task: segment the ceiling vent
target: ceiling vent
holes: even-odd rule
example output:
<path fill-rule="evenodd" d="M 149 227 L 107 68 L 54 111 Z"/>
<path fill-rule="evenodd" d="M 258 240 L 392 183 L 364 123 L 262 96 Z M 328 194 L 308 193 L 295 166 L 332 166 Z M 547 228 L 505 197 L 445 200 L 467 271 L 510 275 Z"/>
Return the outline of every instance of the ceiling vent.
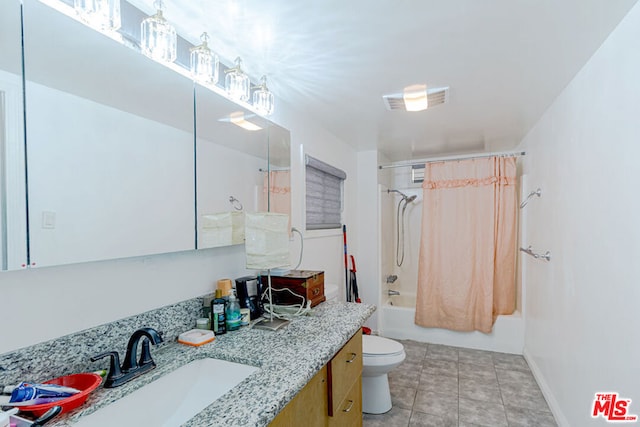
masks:
<path fill-rule="evenodd" d="M 427 90 L 427 96 L 429 108 L 449 102 L 448 101 L 449 91 L 449 87 L 443 87 L 441 88 L 432 88 Z M 383 99 L 386 107 L 389 110 L 399 110 L 406 111 L 403 95 L 402 93 L 396 93 L 398 94 L 383 95 Z"/>

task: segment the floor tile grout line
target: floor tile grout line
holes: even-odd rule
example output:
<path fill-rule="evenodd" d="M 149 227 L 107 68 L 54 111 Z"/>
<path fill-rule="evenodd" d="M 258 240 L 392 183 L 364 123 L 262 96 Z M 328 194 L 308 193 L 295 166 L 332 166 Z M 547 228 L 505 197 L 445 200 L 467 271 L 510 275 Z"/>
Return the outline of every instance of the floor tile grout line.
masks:
<path fill-rule="evenodd" d="M 523 372 L 530 373 L 530 369 L 523 369 L 519 366 L 504 366 L 505 360 L 497 360 L 493 356 L 494 353 L 486 351 L 491 355 L 492 362 L 490 366 L 483 366 L 483 364 L 475 364 L 466 360 L 465 363 L 480 368 L 492 367 L 493 376 L 498 386 L 498 390 L 500 394 L 500 403 L 496 402 L 502 407 L 507 424 L 510 422 L 506 412 L 506 408 L 503 391 L 503 385 L 497 376 L 498 370 Z M 457 364 L 458 398 L 458 425 L 460 422 L 460 407 L 461 379 L 459 366 L 460 358 L 459 359 L 460 348 L 449 346 L 444 346 L 457 351 Z M 424 343 L 426 346 L 420 346 L 425 353 L 421 360 L 420 366 L 417 370 L 420 379 L 425 371 L 424 365 L 426 360 L 431 359 L 428 357 L 430 343 Z M 416 387 L 414 397 L 409 414 L 408 424 L 410 424 L 413 417 L 417 411 L 415 407 L 417 394 L 420 389 Z M 515 406 L 518 408 L 531 412 L 537 412 L 541 413 L 550 411 L 538 410 L 531 408 Z M 500 366 L 496 366 L 496 362 L 504 363 Z M 432 359 L 434 360 L 451 360 L 449 359 Z M 484 402 L 478 399 L 477 402 Z M 539 387 L 536 381 L 535 385 Z M 417 383 L 419 388 L 420 382 Z"/>

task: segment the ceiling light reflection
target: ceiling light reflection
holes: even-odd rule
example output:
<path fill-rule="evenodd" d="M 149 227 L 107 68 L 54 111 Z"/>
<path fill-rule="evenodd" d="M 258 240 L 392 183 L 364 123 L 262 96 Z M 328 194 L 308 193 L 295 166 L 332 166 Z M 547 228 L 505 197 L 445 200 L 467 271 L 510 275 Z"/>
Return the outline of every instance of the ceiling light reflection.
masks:
<path fill-rule="evenodd" d="M 239 112 L 234 112 L 230 114 L 228 118 L 222 119 L 222 121 L 227 121 L 236 125 L 246 130 L 253 131 L 257 131 L 262 129 L 261 127 L 245 119 L 245 113 L 241 111 L 237 111 Z"/>

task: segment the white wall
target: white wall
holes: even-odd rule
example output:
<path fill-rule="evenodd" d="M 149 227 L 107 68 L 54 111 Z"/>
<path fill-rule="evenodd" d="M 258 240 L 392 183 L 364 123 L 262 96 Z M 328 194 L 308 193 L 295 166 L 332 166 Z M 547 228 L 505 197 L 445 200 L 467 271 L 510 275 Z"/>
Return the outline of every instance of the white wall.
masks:
<path fill-rule="evenodd" d="M 244 267 L 244 245 L 229 247 L 108 261 L 0 273 L 0 323 L 3 327 L 0 333 L 0 354 L 155 308 L 211 292 L 217 280 L 226 277 L 233 278 L 248 274 Z M 299 154 L 303 145 L 306 152 L 346 171 L 348 177 L 345 187 L 345 222 L 354 225 L 350 231 L 351 252 L 355 251 L 357 232 L 355 228 L 357 163 L 355 150 L 315 124 L 313 120 L 297 115 L 292 108 L 279 104 L 279 112 L 274 120 L 291 130 L 292 142 L 292 169 L 293 225 L 303 231 L 304 166 Z M 330 233 L 306 233 L 305 252 L 302 268 L 325 271 L 326 281 L 343 285 L 342 231 Z M 293 263 L 297 262 L 298 236 L 294 235 L 292 254 Z"/>
<path fill-rule="evenodd" d="M 640 414 L 640 342 L 637 337 L 640 326 L 640 237 L 638 185 L 640 181 L 640 121 L 638 117 L 640 94 L 640 56 L 637 49 L 640 36 L 640 4 L 637 4 L 548 110 L 522 143 L 527 152 L 525 167 L 531 189 L 542 187 L 542 197 L 529 202 L 524 242 L 541 251 L 551 250 L 552 260 L 548 263 L 527 258 L 527 283 L 525 353 L 561 426 L 607 425 L 603 419 L 592 420 L 590 415 L 595 392 L 618 392 L 624 398 L 632 399 L 631 414 Z"/>
<path fill-rule="evenodd" d="M 325 283 L 337 284 L 340 288 L 340 297 L 345 298 L 344 252 L 342 230 L 325 230 L 305 231 L 304 201 L 305 195 L 305 177 L 304 154 L 310 155 L 345 171 L 347 175 L 344 187 L 344 204 L 343 221 L 347 226 L 348 252 L 358 259 L 357 248 L 358 231 L 357 224 L 358 212 L 357 191 L 358 169 L 357 154 L 354 148 L 319 126 L 310 118 L 297 115 L 294 108 L 279 103 L 277 112 L 273 119 L 280 125 L 290 129 L 292 160 L 291 172 L 292 190 L 292 226 L 304 233 L 304 257 L 300 268 L 308 270 L 320 270 L 325 272 Z M 293 234 L 291 261 L 292 268 L 297 263 L 299 251 L 299 235 Z"/>
<path fill-rule="evenodd" d="M 358 203 L 360 215 L 357 222 L 358 234 L 356 264 L 359 295 L 363 303 L 378 305 L 379 301 L 380 278 L 379 259 L 378 172 L 378 156 L 377 151 L 364 151 L 358 153 Z M 374 313 L 365 324 L 374 330 L 378 330 L 378 313 Z"/>

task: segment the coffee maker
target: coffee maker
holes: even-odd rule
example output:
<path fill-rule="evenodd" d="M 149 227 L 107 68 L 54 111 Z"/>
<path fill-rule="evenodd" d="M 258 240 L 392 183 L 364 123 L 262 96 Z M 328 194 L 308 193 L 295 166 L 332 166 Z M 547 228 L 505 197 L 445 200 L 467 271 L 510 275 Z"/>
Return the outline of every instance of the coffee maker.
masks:
<path fill-rule="evenodd" d="M 256 276 L 246 276 L 236 279 L 236 289 L 238 301 L 242 308 L 249 308 L 250 312 L 250 319 L 253 320 L 259 318 L 263 313 L 263 307 L 260 300 L 261 288 L 260 279 Z"/>

